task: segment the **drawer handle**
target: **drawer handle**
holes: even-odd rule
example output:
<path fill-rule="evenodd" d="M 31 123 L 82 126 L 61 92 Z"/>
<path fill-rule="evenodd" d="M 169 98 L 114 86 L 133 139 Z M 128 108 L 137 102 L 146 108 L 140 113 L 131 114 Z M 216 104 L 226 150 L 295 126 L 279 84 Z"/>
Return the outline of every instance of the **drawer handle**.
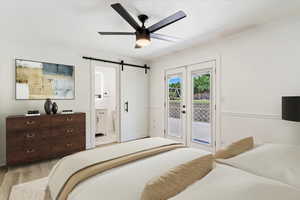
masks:
<path fill-rule="evenodd" d="M 72 134 L 73 133 L 73 129 L 67 129 L 66 132 Z"/>
<path fill-rule="evenodd" d="M 35 121 L 27 121 L 26 123 L 27 125 L 31 125 L 35 124 Z"/>
<path fill-rule="evenodd" d="M 27 148 L 26 153 L 30 154 L 35 152 L 35 150 L 33 149 L 28 149 Z"/>
<path fill-rule="evenodd" d="M 26 136 L 27 139 L 30 139 L 35 137 L 35 133 L 27 133 Z"/>
<path fill-rule="evenodd" d="M 73 146 L 73 144 L 71 143 L 67 143 L 66 145 L 68 148 Z"/>
<path fill-rule="evenodd" d="M 67 121 L 72 121 L 73 120 L 72 117 L 67 117 Z"/>

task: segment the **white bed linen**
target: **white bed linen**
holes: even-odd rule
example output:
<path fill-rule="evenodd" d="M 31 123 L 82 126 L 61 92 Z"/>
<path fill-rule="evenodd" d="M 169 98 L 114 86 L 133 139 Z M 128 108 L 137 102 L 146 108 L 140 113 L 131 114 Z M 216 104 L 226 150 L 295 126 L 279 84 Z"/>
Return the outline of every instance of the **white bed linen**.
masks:
<path fill-rule="evenodd" d="M 235 167 L 254 174 L 265 177 L 277 180 L 291 185 L 300 189 L 300 146 L 284 144 L 264 144 L 254 149 L 229 159 L 217 159 L 222 163 Z"/>
<path fill-rule="evenodd" d="M 120 158 L 124 156 L 139 152 L 141 152 L 155 148 L 166 146 L 173 144 L 179 144 L 178 142 L 164 138 L 154 137 L 156 138 L 149 138 L 113 145 L 80 152 L 65 157 L 58 162 L 51 171 L 49 176 L 48 187 L 49 191 L 51 195 L 52 199 L 56 199 L 59 193 L 63 187 L 66 182 L 72 175 L 80 170 L 98 163 L 105 162 L 113 159 Z"/>
<path fill-rule="evenodd" d="M 137 161 L 131 163 L 120 167 L 118 167 L 93 177 L 79 184 L 69 195 L 68 200 L 82 200 L 86 199 L 91 200 L 140 200 L 141 194 L 146 183 L 153 177 L 158 176 L 176 166 L 210 153 L 202 150 L 189 148 L 181 148 Z"/>
<path fill-rule="evenodd" d="M 281 182 L 254 175 L 244 171 L 225 165 L 217 164 L 217 167 L 205 177 L 197 182 L 190 186 L 185 190 L 171 199 L 172 200 L 240 200 L 300 200 L 300 191 L 295 188 Z"/>

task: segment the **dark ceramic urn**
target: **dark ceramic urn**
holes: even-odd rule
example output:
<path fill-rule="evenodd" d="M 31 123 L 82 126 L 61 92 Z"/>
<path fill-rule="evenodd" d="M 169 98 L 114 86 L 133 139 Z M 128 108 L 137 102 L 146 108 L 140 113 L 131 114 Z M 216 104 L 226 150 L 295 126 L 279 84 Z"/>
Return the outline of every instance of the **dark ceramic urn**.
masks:
<path fill-rule="evenodd" d="M 53 102 L 52 107 L 52 113 L 55 114 L 56 114 L 58 110 L 58 106 L 56 102 Z"/>
<path fill-rule="evenodd" d="M 46 102 L 44 104 L 44 109 L 46 113 L 46 114 L 50 115 L 52 110 L 53 105 L 52 104 L 51 99 L 48 98 L 47 100 L 46 98 Z"/>

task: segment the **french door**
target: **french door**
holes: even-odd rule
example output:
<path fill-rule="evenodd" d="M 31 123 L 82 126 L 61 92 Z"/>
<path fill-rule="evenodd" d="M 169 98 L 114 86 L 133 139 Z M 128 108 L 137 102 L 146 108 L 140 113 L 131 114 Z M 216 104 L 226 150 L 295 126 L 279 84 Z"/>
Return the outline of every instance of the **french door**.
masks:
<path fill-rule="evenodd" d="M 165 127 L 165 136 L 168 138 L 180 141 L 190 146 L 197 147 L 210 151 L 214 151 L 216 142 L 215 125 L 215 78 L 215 62 L 212 61 L 169 70 L 166 71 L 165 82 L 166 87 L 165 116 L 166 120 Z"/>
<path fill-rule="evenodd" d="M 165 95 L 166 93 L 165 110 L 166 108 L 165 115 L 165 137 L 185 143 L 186 143 L 186 116 L 185 118 L 186 112 L 186 70 L 183 68 L 179 68 L 167 71 L 166 70 L 165 82 L 166 90 Z"/>

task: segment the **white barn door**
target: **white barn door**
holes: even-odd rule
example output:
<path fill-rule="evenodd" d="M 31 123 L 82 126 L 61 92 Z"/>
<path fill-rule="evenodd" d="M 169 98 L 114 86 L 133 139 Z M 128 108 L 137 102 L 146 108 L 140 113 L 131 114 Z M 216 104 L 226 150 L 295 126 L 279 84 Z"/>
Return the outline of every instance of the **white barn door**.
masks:
<path fill-rule="evenodd" d="M 121 135 L 120 139 L 122 143 L 123 142 L 143 138 L 148 136 L 148 74 L 145 74 L 145 70 L 143 69 L 125 66 L 123 71 L 121 71 L 121 131 Z"/>

